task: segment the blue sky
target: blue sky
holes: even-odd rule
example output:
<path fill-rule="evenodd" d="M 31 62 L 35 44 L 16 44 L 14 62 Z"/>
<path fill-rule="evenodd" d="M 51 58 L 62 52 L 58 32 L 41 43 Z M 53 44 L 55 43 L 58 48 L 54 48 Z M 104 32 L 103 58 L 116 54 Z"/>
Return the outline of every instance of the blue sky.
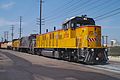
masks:
<path fill-rule="evenodd" d="M 62 21 L 63 23 L 65 19 L 68 18 L 75 16 L 80 16 L 85 14 L 89 17 L 95 18 L 97 16 L 101 15 L 118 8 L 120 7 L 120 0 L 43 0 L 43 12 L 42 16 L 45 22 L 42 24 L 46 24 L 42 26 L 42 33 L 46 32 L 45 31 L 45 29 L 49 29 L 49 31 L 52 31 L 54 26 L 58 27 L 56 28 L 59 29 L 61 28 Z M 30 34 L 39 32 L 39 26 L 38 26 L 36 21 L 39 16 L 39 0 L 0 0 L 0 35 L 2 38 L 4 31 L 9 31 L 9 40 L 11 40 L 10 34 L 11 32 L 11 25 L 15 25 L 14 33 L 14 38 L 18 38 L 19 30 L 19 16 L 21 16 L 23 17 L 22 22 L 22 36 L 27 36 Z M 119 14 L 106 18 L 104 18 L 101 20 L 96 21 L 96 24 L 102 26 L 102 34 L 104 35 L 108 35 L 110 41 L 112 39 L 118 39 L 116 40 L 120 41 L 120 14 Z M 117 12 L 120 12 L 120 10 L 119 10 L 109 13 L 112 14 L 113 14 Z"/>

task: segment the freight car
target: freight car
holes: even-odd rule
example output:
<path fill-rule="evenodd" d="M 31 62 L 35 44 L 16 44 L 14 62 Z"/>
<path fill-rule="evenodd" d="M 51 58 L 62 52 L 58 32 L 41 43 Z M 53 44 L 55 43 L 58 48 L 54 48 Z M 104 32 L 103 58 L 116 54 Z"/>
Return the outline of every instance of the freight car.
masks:
<path fill-rule="evenodd" d="M 57 30 L 50 32 L 48 32 L 44 34 L 40 34 L 36 36 L 36 44 L 34 48 L 34 54 L 45 55 L 41 53 L 43 49 L 53 49 L 53 53 L 51 53 L 53 57 L 57 57 L 54 55 L 58 54 L 58 57 L 61 59 L 65 59 L 71 61 L 77 61 L 77 62 L 81 61 L 88 64 L 99 63 L 106 63 L 108 60 L 108 52 L 107 45 L 105 48 L 101 43 L 105 44 L 104 43 L 106 38 L 102 37 L 101 34 L 101 26 L 97 26 L 95 25 L 95 21 L 91 18 L 89 18 L 85 16 L 79 17 L 78 16 L 76 17 L 70 18 L 70 19 L 66 21 L 62 24 L 62 28 L 61 30 Z M 101 41 L 101 37 L 103 38 L 103 42 Z M 57 54 L 56 52 L 57 50 Z"/>
<path fill-rule="evenodd" d="M 12 41 L 7 41 L 3 42 L 0 42 L 0 48 L 3 49 L 7 49 L 11 50 L 12 48 Z"/>
<path fill-rule="evenodd" d="M 7 49 L 7 46 L 8 42 L 1 42 L 0 48 L 3 49 Z"/>
<path fill-rule="evenodd" d="M 12 41 L 8 41 L 7 44 L 7 49 L 12 50 Z"/>

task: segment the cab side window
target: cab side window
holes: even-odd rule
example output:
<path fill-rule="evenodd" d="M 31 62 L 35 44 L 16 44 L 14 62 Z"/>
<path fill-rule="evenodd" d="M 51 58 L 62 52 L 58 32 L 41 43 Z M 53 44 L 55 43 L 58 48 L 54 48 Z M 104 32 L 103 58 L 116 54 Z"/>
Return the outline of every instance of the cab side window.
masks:
<path fill-rule="evenodd" d="M 79 25 L 77 22 L 76 27 L 80 27 L 80 23 Z"/>

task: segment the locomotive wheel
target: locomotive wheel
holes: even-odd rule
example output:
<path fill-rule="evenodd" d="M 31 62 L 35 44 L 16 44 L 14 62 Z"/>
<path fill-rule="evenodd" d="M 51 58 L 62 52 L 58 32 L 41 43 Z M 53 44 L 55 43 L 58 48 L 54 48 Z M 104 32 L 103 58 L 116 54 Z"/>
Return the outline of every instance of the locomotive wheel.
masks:
<path fill-rule="evenodd" d="M 69 51 L 69 55 L 68 59 L 69 57 L 68 61 L 70 62 L 74 61 L 74 56 L 71 51 L 70 53 Z"/>
<path fill-rule="evenodd" d="M 61 51 L 58 51 L 59 59 L 62 60 L 63 59 Z"/>
<path fill-rule="evenodd" d="M 28 50 L 28 53 L 31 54 L 31 52 L 32 51 Z"/>
<path fill-rule="evenodd" d="M 94 64 L 94 63 L 93 59 L 94 61 L 93 56 L 94 55 L 91 51 L 85 50 L 85 54 L 84 63 L 89 64 Z"/>
<path fill-rule="evenodd" d="M 59 57 L 58 57 L 61 61 L 62 58 L 60 52 L 58 52 Z"/>
<path fill-rule="evenodd" d="M 30 54 L 34 55 L 35 53 L 32 51 L 30 51 Z"/>
<path fill-rule="evenodd" d="M 55 51 L 52 51 L 52 57 L 55 58 Z"/>
<path fill-rule="evenodd" d="M 71 62 L 72 61 L 71 58 L 71 53 L 70 52 L 66 52 L 68 53 L 67 58 L 68 56 L 68 61 Z"/>
<path fill-rule="evenodd" d="M 31 54 L 36 55 L 35 51 L 33 51 L 35 50 L 31 51 Z"/>
<path fill-rule="evenodd" d="M 41 52 L 42 54 L 42 49 L 38 49 L 36 54 L 40 56 L 42 55 Z"/>
<path fill-rule="evenodd" d="M 70 62 L 74 61 L 74 52 L 73 54 L 71 50 L 67 50 L 66 53 L 67 54 L 65 58 L 68 59 L 66 60 Z"/>
<path fill-rule="evenodd" d="M 74 60 L 75 62 L 79 62 L 79 53 L 76 53 L 74 56 Z"/>
<path fill-rule="evenodd" d="M 84 52 L 85 55 L 84 60 L 83 62 L 88 64 L 89 63 L 89 59 L 90 55 L 88 51 L 88 50 L 87 48 Z"/>
<path fill-rule="evenodd" d="M 71 55 L 68 56 L 68 61 L 70 62 L 74 61 Z"/>

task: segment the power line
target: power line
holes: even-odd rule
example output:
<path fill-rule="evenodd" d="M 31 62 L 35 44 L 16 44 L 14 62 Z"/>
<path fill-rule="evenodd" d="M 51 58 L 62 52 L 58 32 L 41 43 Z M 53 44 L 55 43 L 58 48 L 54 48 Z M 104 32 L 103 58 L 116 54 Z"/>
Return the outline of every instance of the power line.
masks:
<path fill-rule="evenodd" d="M 100 6 L 101 8 L 98 9 L 96 8 L 97 10 L 93 11 L 90 15 L 93 15 L 93 14 L 96 15 L 96 14 L 100 14 L 102 12 L 103 13 L 106 12 L 107 10 L 104 9 L 107 9 L 106 7 L 110 8 L 116 4 L 116 1 L 112 2 L 112 0 L 111 0 L 110 1 L 108 0 L 108 2 L 104 2 L 106 5 L 103 4 L 103 5 Z M 114 3 L 115 2 L 115 3 Z M 114 4 L 114 5 L 113 4 Z"/>
<path fill-rule="evenodd" d="M 98 2 L 102 0 L 97 0 L 92 2 L 92 0 L 90 2 L 89 0 L 85 2 L 86 4 L 82 6 L 83 7 L 76 9 L 78 10 L 73 9 L 71 12 L 73 13 L 71 14 L 78 12 L 78 11 L 80 12 L 76 14 L 76 15 L 81 13 L 82 12 L 84 12 L 80 10 L 84 7 L 84 11 L 85 9 L 88 5 L 96 4 L 94 3 Z M 88 3 L 88 1 L 89 1 L 89 2 Z"/>
<path fill-rule="evenodd" d="M 118 12 L 113 14 L 100 18 L 95 20 L 95 21 L 99 21 L 104 19 L 110 17 L 120 14 L 120 12 Z"/>
<path fill-rule="evenodd" d="M 120 10 L 120 8 L 118 8 L 113 10 L 112 10 L 103 14 L 96 17 L 93 19 L 98 19 L 96 18 L 102 17 L 106 15 L 110 14 L 116 11 Z"/>
<path fill-rule="evenodd" d="M 105 2 L 103 3 L 105 4 L 111 2 L 108 0 Z M 92 10 L 96 8 L 97 7 L 99 6 L 94 7 L 90 8 Z M 92 4 L 96 2 L 97 1 L 95 1 L 91 3 Z M 102 7 L 103 4 L 98 5 L 100 6 L 101 5 Z M 109 3 L 108 7 L 110 5 Z M 90 2 L 89 4 L 90 6 Z M 75 10 L 74 12 L 76 12 Z M 70 13 L 69 11 L 68 13 Z M 55 19 L 57 19 L 56 17 Z M 49 21 L 51 21 L 50 19 Z M 73 8 L 73 10 L 74 10 L 74 9 Z M 78 13 L 77 12 L 77 14 L 78 14 Z M 54 21 L 54 18 L 53 19 Z"/>
<path fill-rule="evenodd" d="M 64 8 L 62 6 L 61 9 L 57 9 L 60 11 L 57 12 L 58 11 L 53 11 L 56 13 L 52 13 L 54 14 L 57 13 L 55 14 L 59 13 L 59 15 L 54 16 L 54 15 L 49 17 L 48 16 L 46 20 L 50 20 L 51 19 L 56 18 L 62 15 L 66 12 L 67 12 L 67 10 L 70 8 L 76 5 L 77 3 L 78 5 L 78 1 L 73 3 L 71 3 L 74 1 L 72 1 L 70 2 L 68 3 L 70 4 L 66 4 L 69 6 L 64 5 Z M 66 10 L 64 9 L 66 9 L 68 9 Z M 66 6 L 66 7 L 65 8 L 65 6 Z"/>
<path fill-rule="evenodd" d="M 66 14 L 61 14 L 59 15 L 58 15 L 52 18 L 47 19 L 47 21 L 48 21 L 52 22 L 50 21 L 55 20 L 59 17 L 61 17 Z M 82 3 L 81 4 L 86 4 L 84 5 L 79 6 L 79 9 L 83 7 L 88 5 L 90 2 L 89 0 L 86 1 Z M 64 12 L 68 13 L 67 14 L 71 12 L 66 10 L 64 11 L 63 11 L 60 13 Z M 75 9 L 79 10 L 77 8 L 73 8 L 72 11 L 77 10 Z M 88 3 L 88 1 L 89 1 L 89 2 Z M 72 7 L 72 6 L 71 5 L 71 7 Z M 70 7 L 69 6 L 69 8 L 70 8 Z M 80 5 L 80 4 L 79 4 L 79 5 Z"/>
<path fill-rule="evenodd" d="M 67 9 L 67 10 L 62 11 L 59 13 L 60 14 L 56 16 L 51 18 L 47 19 L 48 21 L 52 19 L 57 19 L 57 18 L 62 16 L 65 15 L 69 15 L 69 13 L 76 11 L 76 9 L 82 8 L 84 5 L 81 4 L 85 4 L 86 5 L 90 2 L 92 2 L 88 0 L 84 2 L 80 3 L 78 3 L 82 1 L 82 0 L 78 2 L 77 2 L 74 4 L 70 5 Z M 89 2 L 88 3 L 88 1 L 89 1 Z"/>
<path fill-rule="evenodd" d="M 108 0 L 98 5 L 94 6 L 86 10 L 86 11 L 89 11 L 91 9 L 91 10 L 97 9 L 98 7 L 104 6 L 104 4 L 107 4 L 106 6 L 110 6 L 111 7 L 110 5 L 115 3 L 111 3 L 111 1 Z M 110 15 L 107 14 L 111 14 L 113 16 L 119 14 L 119 12 L 112 14 L 111 13 L 113 13 L 114 11 L 111 11 L 111 12 L 107 12 L 108 13 L 102 14 L 102 15 L 99 15 L 99 18 L 102 19 L 102 18 L 100 18 L 100 17 L 102 17 L 103 15 L 109 15 L 104 17 L 104 18 L 110 17 Z M 63 14 L 58 15 L 52 18 L 47 19 L 48 22 L 51 22 L 55 20 L 58 19 L 59 16 L 59 20 L 60 18 L 63 18 L 62 16 L 63 16 Z M 69 7 L 69 9 L 71 8 L 72 10 L 70 11 L 65 10 L 65 11 L 61 11 L 65 13 L 66 12 L 66 13 L 69 13 L 72 14 L 72 13 L 69 12 L 73 12 L 74 13 L 78 11 L 73 11 L 77 9 L 78 10 L 77 8 L 76 9 L 72 9 L 73 7 Z M 91 3 L 89 3 L 90 6 L 92 4 L 97 2 L 91 2 Z M 101 11 L 101 10 L 104 10 L 106 7 L 105 8 L 101 8 L 101 10 L 99 9 Z M 115 11 L 119 10 L 119 9 L 117 9 Z M 84 12 L 85 10 L 80 12 Z M 97 12 L 93 13 L 96 14 Z M 68 14 L 67 16 L 70 15 Z M 110 3 L 109 5 L 108 3 Z M 86 6 L 88 6 L 88 4 Z M 79 9 L 81 9 L 80 7 Z M 85 8 L 85 5 L 84 5 Z M 98 1 L 97 1 L 98 2 Z M 116 2 L 115 2 L 116 3 Z M 113 6 L 113 5 L 112 5 Z M 77 13 L 78 14 L 78 13 Z M 64 14 L 65 15 L 65 14 Z M 97 17 L 98 17 L 98 16 Z"/>
<path fill-rule="evenodd" d="M 67 12 L 64 15 L 66 14 L 68 16 L 70 12 L 70 14 L 72 14 L 78 11 L 84 7 L 88 6 L 89 5 L 95 4 L 96 2 L 99 2 L 100 0 L 98 1 L 98 0 L 97 1 L 93 1 L 92 2 L 88 0 L 88 1 L 86 1 L 82 3 L 81 4 L 85 4 L 85 5 L 83 5 L 78 8 L 76 8 L 77 6 L 73 8 L 73 7 L 71 7 L 72 10 L 71 11 L 63 11 L 63 12 Z M 47 19 L 48 22 L 51 22 L 57 19 L 58 19 L 58 17 L 62 18 L 62 14 L 55 17 L 49 19 Z M 91 9 L 96 7 L 89 8 Z M 102 5 L 101 3 L 100 5 Z M 81 12 L 83 12 L 82 10 Z M 77 13 L 77 14 L 79 14 Z M 88 1 L 89 1 L 89 2 Z M 86 3 L 86 4 L 85 3 Z M 80 4 L 79 4 L 80 5 Z M 89 10 L 89 9 L 88 9 Z M 67 14 L 68 14 L 68 15 Z"/>
<path fill-rule="evenodd" d="M 47 18 L 53 16 L 54 16 L 54 14 L 62 11 L 63 10 L 65 10 L 63 9 L 74 1 L 72 0 L 68 1 L 66 1 L 66 3 L 53 10 L 51 12 L 52 14 L 48 16 L 44 17 Z M 54 11 L 56 13 L 53 14 Z"/>
<path fill-rule="evenodd" d="M 93 5 L 93 7 L 91 7 L 85 10 L 84 8 L 84 11 L 80 11 L 82 12 L 75 14 L 77 15 L 86 11 L 94 10 L 96 8 L 100 7 L 109 2 L 111 1 L 108 0 L 104 2 L 102 0 L 103 3 L 98 4 L 100 5 L 94 5 L 96 6 Z M 92 4 L 96 3 L 96 0 L 95 2 L 92 3 Z M 102 1 L 100 0 L 98 1 L 97 2 Z"/>

